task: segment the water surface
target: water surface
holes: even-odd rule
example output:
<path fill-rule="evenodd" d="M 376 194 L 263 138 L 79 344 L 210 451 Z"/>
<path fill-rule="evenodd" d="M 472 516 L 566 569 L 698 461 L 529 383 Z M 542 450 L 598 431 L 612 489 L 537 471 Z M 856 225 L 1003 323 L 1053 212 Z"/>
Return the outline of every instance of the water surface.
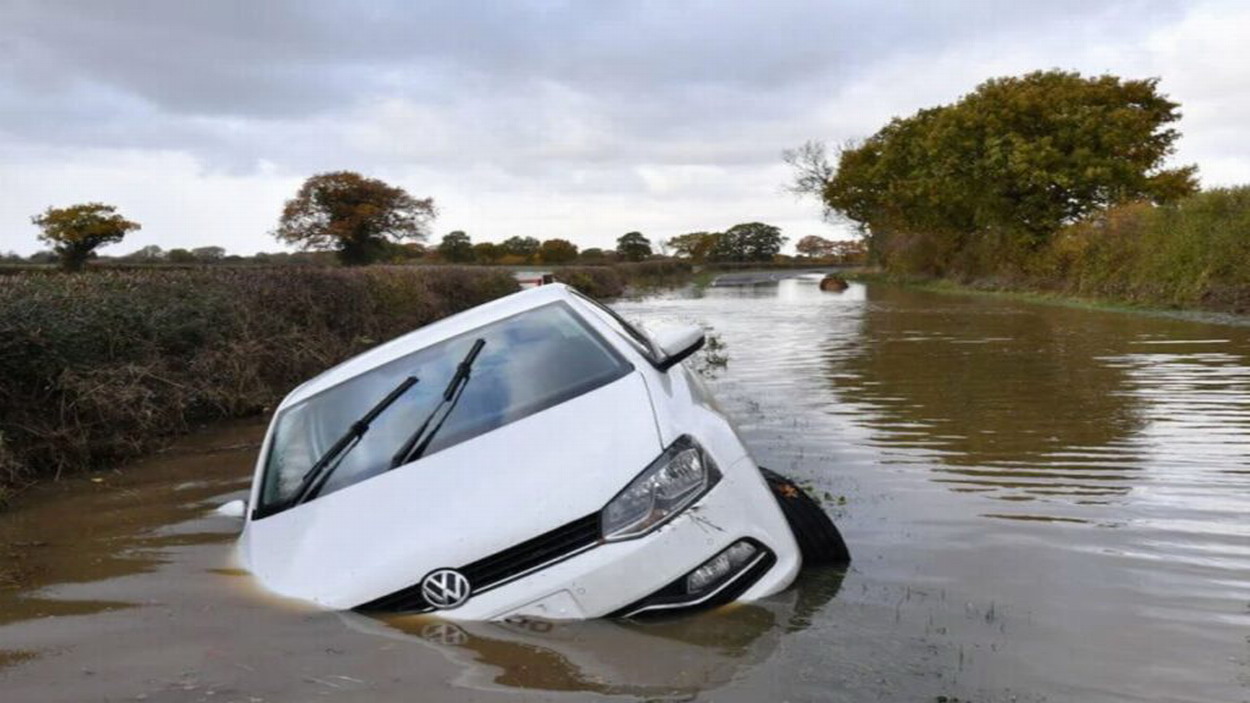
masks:
<path fill-rule="evenodd" d="M 428 618 L 376 619 L 322 612 L 267 597 L 230 563 L 235 523 L 208 509 L 245 489 L 262 425 L 257 422 L 212 428 L 169 452 L 123 470 L 40 488 L 0 515 L 0 688 L 4 700 L 346 700 L 623 699 L 993 701 L 1245 701 L 1250 694 L 1250 327 L 861 286 L 836 295 L 794 280 L 619 303 L 618 309 L 653 326 L 675 320 L 706 325 L 724 345 L 727 364 L 707 367 L 711 384 L 761 462 L 808 485 L 835 516 L 856 558 L 849 571 L 808 574 L 798 587 L 765 602 L 662 624 L 580 623 L 451 624 Z"/>

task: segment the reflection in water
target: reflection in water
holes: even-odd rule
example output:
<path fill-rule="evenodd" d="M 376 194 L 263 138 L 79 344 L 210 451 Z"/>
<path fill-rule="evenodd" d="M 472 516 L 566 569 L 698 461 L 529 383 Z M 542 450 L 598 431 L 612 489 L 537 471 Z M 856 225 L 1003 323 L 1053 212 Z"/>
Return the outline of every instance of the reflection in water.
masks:
<path fill-rule="evenodd" d="M 38 652 L 34 652 L 26 650 L 0 650 L 0 670 L 34 659 L 38 656 Z"/>
<path fill-rule="evenodd" d="M 718 689 L 734 679 L 740 671 L 768 661 L 784 634 L 802 631 L 811 624 L 813 615 L 836 596 L 844 575 L 837 569 L 821 569 L 805 574 L 794 588 L 758 603 L 732 605 L 710 612 L 667 620 L 563 622 L 528 619 L 488 623 L 443 621 L 429 616 L 392 616 L 381 620 L 351 613 L 342 614 L 349 627 L 356 630 L 431 646 L 466 668 L 461 685 L 477 688 L 503 688 L 623 695 L 645 699 L 690 698 L 701 692 Z"/>
<path fill-rule="evenodd" d="M 1248 650 L 1243 635 L 1250 622 L 1250 475 L 1250 329 L 1196 321 L 1030 305 L 993 297 L 941 295 L 897 288 L 852 286 L 845 297 L 824 295 L 796 281 L 708 292 L 700 301 L 673 299 L 621 306 L 644 322 L 689 321 L 713 327 L 729 347 L 730 365 L 712 384 L 760 461 L 813 484 L 826 497 L 858 559 L 848 579 L 849 594 L 834 601 L 803 636 L 819 651 L 847 651 L 833 629 L 862 632 L 874 645 L 850 646 L 854 659 L 928 660 L 941 684 L 928 691 L 977 699 L 1146 700 L 1228 700 L 1245 698 Z M 915 698 L 922 686 L 885 687 L 883 697 Z M 800 649 L 789 669 L 820 666 L 820 658 Z"/>
<path fill-rule="evenodd" d="M 872 343 L 840 344 L 827 350 L 828 377 L 839 398 L 862 417 L 861 426 L 872 430 L 871 442 L 885 461 L 911 464 L 922 458 L 940 474 L 933 479 L 961 491 L 983 492 L 994 498 L 1022 503 L 1055 498 L 1101 502 L 1127 493 L 1139 478 L 1142 457 L 1126 441 L 1144 425 L 1135 399 L 1121 392 L 1127 382 L 1122 369 L 1096 361 L 1123 332 L 1128 317 L 1082 313 L 1074 318 L 1062 309 L 1015 308 L 983 299 L 941 298 L 890 288 L 869 291 L 869 306 L 856 337 Z"/>
<path fill-rule="evenodd" d="M 119 472 L 47 486 L 24 499 L 20 507 L 0 523 L 0 544 L 5 551 L 0 562 L 0 624 L 40 617 L 74 615 L 130 607 L 130 602 L 64 596 L 68 584 L 89 583 L 157 570 L 167 559 L 165 552 L 171 547 L 229 542 L 231 533 L 186 531 L 175 526 L 203 514 L 208 498 L 245 487 L 248 479 L 236 470 L 222 471 L 220 455 L 211 447 L 197 447 L 193 441 L 172 463 L 161 456 L 137 465 L 133 474 Z M 233 446 L 239 434 L 254 435 L 256 429 L 249 424 L 221 439 Z M 144 463 L 153 465 L 156 471 L 145 470 Z M 248 452 L 255 452 L 255 445 L 248 443 Z"/>
<path fill-rule="evenodd" d="M 243 487 L 247 481 L 232 464 L 223 467 L 218 446 L 226 445 L 237 455 L 239 437 L 251 439 L 257 430 L 251 423 L 224 430 L 213 444 L 201 446 L 193 439 L 183 445 L 173 461 L 160 457 L 138 464 L 133 473 L 118 472 L 43 486 L 22 497 L 18 505 L 3 514 L 0 527 L 0 626 L 32 620 L 122 611 L 139 606 L 144 598 L 144 589 L 118 594 L 116 590 L 100 589 L 123 597 L 101 597 L 86 585 L 157 571 L 168 559 L 171 547 L 226 544 L 234 537 L 230 531 L 200 532 L 193 519 L 205 513 L 205 500 Z M 49 650 L 8 647 L 0 637 L 0 670 L 35 659 Z M 248 452 L 254 452 L 255 443 L 248 442 Z"/>

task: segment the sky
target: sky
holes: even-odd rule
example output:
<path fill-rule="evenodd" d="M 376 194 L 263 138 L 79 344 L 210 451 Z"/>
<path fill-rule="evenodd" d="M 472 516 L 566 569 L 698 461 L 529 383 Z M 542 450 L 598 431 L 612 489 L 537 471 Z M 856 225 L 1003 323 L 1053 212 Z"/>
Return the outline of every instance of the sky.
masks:
<path fill-rule="evenodd" d="M 812 138 L 834 144 L 871 135 L 891 118 L 957 100 L 985 79 L 1053 68 L 1134 78 L 1159 77 L 1161 91 L 1182 104 L 1181 139 L 1172 164 L 1197 164 L 1204 187 L 1250 183 L 1250 2 L 929 0 L 912 2 L 765 0 L 512 1 L 222 0 L 189 3 L 160 0 L 0 0 L 0 250 L 29 254 L 43 248 L 29 219 L 46 208 L 88 201 L 108 202 L 144 228 L 100 253 L 123 254 L 151 244 L 167 249 L 216 245 L 238 254 L 285 249 L 271 236 L 284 202 L 313 173 L 350 169 L 434 199 L 439 211 L 431 239 L 462 229 L 476 242 L 519 236 L 568 239 L 582 247 L 611 247 L 621 234 L 638 229 L 654 241 L 691 231 L 719 231 L 743 221 L 779 225 L 792 244 L 804 235 L 849 238 L 850 229 L 821 221 L 819 203 L 797 199 L 783 188 L 790 175 L 779 154 Z"/>

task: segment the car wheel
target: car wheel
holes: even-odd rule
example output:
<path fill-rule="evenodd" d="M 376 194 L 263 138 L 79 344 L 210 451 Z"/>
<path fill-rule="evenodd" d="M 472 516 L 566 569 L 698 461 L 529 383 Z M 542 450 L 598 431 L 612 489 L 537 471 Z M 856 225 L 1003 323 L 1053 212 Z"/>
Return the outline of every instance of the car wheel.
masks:
<path fill-rule="evenodd" d="M 771 470 L 761 467 L 761 472 L 778 502 L 799 546 L 804 565 L 836 565 L 849 563 L 850 555 L 845 543 L 837 528 L 818 503 L 794 482 Z"/>

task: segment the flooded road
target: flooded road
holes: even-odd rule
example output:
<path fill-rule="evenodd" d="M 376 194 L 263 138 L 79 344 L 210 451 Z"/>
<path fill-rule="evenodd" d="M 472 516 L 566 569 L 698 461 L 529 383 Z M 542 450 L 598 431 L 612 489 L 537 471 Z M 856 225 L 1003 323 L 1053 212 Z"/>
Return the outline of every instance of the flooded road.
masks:
<path fill-rule="evenodd" d="M 428 618 L 377 619 L 316 611 L 261 595 L 229 559 L 238 522 L 211 514 L 211 507 L 244 491 L 262 427 L 255 422 L 212 428 L 169 452 L 120 471 L 38 488 L 0 517 L 0 701 L 583 700 L 587 698 L 833 701 L 1247 701 L 1250 693 L 1250 327 L 855 285 L 843 294 L 820 293 L 813 283 L 790 280 L 620 303 L 617 309 L 648 324 L 685 320 L 710 327 L 728 363 L 709 365 L 710 383 L 762 464 L 792 476 L 822 499 L 841 527 L 856 560 L 847 572 L 810 573 L 796 588 L 767 601 L 662 624 L 584 623 L 449 624 Z"/>

